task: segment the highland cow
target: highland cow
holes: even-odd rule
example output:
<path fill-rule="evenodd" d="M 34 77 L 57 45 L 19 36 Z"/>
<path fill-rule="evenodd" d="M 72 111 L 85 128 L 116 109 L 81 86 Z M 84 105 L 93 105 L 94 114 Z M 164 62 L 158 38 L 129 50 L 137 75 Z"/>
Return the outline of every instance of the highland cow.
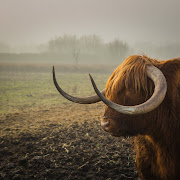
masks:
<path fill-rule="evenodd" d="M 136 156 L 136 161 L 139 177 L 142 179 L 156 180 L 154 179 L 171 180 L 175 180 L 180 179 L 180 57 L 165 61 L 161 61 L 144 56 L 134 55 L 127 58 L 112 74 L 107 82 L 105 90 L 99 92 L 91 76 L 90 76 L 96 95 L 84 98 L 79 98 L 71 96 L 62 90 L 56 82 L 55 73 L 53 67 L 53 75 L 54 83 L 58 91 L 67 99 L 74 102 L 84 104 L 95 103 L 99 101 L 103 101 L 106 104 L 104 116 L 101 122 L 101 125 L 104 130 L 114 136 L 120 137 L 121 136 L 135 136 Z"/>

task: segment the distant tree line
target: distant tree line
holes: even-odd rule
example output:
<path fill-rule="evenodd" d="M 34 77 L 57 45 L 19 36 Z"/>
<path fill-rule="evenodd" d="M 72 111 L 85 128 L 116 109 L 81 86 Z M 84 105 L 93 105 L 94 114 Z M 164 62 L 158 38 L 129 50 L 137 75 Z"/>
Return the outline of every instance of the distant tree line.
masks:
<path fill-rule="evenodd" d="M 128 44 L 127 43 L 120 40 L 116 39 L 108 43 L 104 43 L 100 37 L 96 35 L 83 36 L 79 38 L 76 37 L 78 36 L 72 35 L 63 35 L 65 36 L 56 37 L 52 39 L 48 42 L 48 53 L 55 53 L 60 55 L 58 56 L 67 56 L 67 58 L 71 58 L 69 56 L 70 54 L 75 64 L 82 63 L 92 63 L 90 62 L 97 63 L 109 62 L 117 63 L 124 59 L 129 54 L 130 48 Z"/>
<path fill-rule="evenodd" d="M 180 57 L 180 42 L 172 43 L 164 43 L 159 44 L 155 43 L 153 44 L 150 42 L 138 42 L 135 44 L 130 46 L 127 42 L 119 39 L 115 39 L 109 42 L 104 42 L 99 36 L 95 35 L 90 35 L 78 37 L 75 35 L 64 35 L 62 36 L 57 36 L 53 38 L 46 43 L 41 45 L 42 46 L 37 46 L 37 51 L 32 51 L 32 53 L 18 52 L 20 53 L 14 52 L 12 53 L 9 47 L 5 43 L 0 43 L 0 62 L 14 61 L 27 62 L 44 62 L 53 63 L 53 62 L 61 64 L 74 64 L 77 66 L 80 64 L 120 64 L 124 59 L 130 55 L 135 54 L 145 54 L 153 58 L 160 59 L 169 59 L 175 57 Z"/>

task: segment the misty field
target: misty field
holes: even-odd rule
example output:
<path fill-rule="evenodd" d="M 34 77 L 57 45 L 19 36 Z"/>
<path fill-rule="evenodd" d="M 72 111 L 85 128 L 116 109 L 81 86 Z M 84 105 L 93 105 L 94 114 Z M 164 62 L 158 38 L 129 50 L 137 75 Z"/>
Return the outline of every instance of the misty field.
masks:
<path fill-rule="evenodd" d="M 0 69 L 0 179 L 110 179 L 137 179 L 137 173 L 134 166 L 134 161 L 133 142 L 131 138 L 118 138 L 112 137 L 101 129 L 100 125 L 100 121 L 104 111 L 104 104 L 100 102 L 92 105 L 83 105 L 71 103 L 62 97 L 55 88 L 52 79 L 52 65 L 29 65 L 1 64 Z M 85 96 L 95 94 L 90 82 L 88 74 L 90 72 L 94 79 L 99 89 L 103 89 L 110 74 L 113 67 L 108 67 L 103 71 L 104 67 L 96 66 L 86 67 L 65 66 L 55 65 L 57 80 L 65 91 L 75 96 Z"/>
<path fill-rule="evenodd" d="M 56 104 L 62 104 L 67 101 L 58 94 L 53 83 L 52 76 L 52 67 L 49 67 L 49 73 L 38 72 L 34 73 L 30 72 L 27 73 L 23 72 L 6 72 L 0 73 L 0 101 L 1 105 L 0 110 L 1 113 L 5 113 L 10 112 L 21 109 L 32 108 L 42 106 L 40 107 Z M 81 96 L 89 95 L 94 93 L 91 83 L 89 79 L 88 73 L 67 73 L 59 74 L 57 71 L 57 79 L 66 91 L 74 95 L 78 96 L 83 95 Z M 100 89 L 105 87 L 105 83 L 109 75 L 103 74 L 96 74 L 98 73 L 92 75 L 98 84 Z"/>

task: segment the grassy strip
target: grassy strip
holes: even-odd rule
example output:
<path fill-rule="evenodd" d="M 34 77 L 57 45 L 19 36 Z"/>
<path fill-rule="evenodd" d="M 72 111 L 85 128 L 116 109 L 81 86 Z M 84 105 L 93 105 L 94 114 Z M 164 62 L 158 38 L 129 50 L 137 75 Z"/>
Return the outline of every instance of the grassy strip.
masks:
<path fill-rule="evenodd" d="M 52 79 L 52 75 L 51 71 L 45 73 L 39 72 L 33 73 L 35 72 L 21 72 L 0 72 L 0 113 L 5 113 L 13 112 L 18 110 L 22 110 L 25 108 L 29 108 L 41 106 L 48 106 L 56 104 L 70 103 L 60 95 L 55 88 Z M 58 74 L 59 70 L 57 70 L 57 79 L 59 83 L 65 91 L 75 96 L 85 96 L 89 95 L 94 94 L 94 91 L 91 84 L 89 79 L 88 74 L 80 73 L 59 73 Z M 99 89 L 103 89 L 110 74 L 108 73 L 92 73 L 93 76 L 99 88 Z"/>

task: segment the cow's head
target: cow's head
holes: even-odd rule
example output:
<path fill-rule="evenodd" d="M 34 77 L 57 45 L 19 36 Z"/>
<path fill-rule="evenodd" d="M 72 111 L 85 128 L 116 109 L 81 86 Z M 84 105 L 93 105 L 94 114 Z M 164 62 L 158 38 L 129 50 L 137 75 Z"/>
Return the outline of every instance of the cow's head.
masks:
<path fill-rule="evenodd" d="M 113 73 L 107 82 L 105 90 L 100 92 L 97 88 L 92 77 L 90 76 L 92 83 L 96 93 L 94 96 L 85 98 L 79 98 L 73 97 L 63 91 L 58 85 L 55 78 L 55 74 L 53 70 L 54 83 L 56 87 L 61 94 L 66 98 L 74 102 L 88 104 L 97 102 L 101 100 L 106 104 L 104 116 L 101 122 L 101 125 L 104 130 L 110 133 L 115 136 L 121 136 L 143 134 L 149 124 L 149 114 L 160 105 L 164 98 L 166 94 L 167 88 L 166 80 L 163 74 L 159 69 L 152 65 L 152 61 L 144 60 L 145 56 L 131 56 L 125 60 Z"/>

